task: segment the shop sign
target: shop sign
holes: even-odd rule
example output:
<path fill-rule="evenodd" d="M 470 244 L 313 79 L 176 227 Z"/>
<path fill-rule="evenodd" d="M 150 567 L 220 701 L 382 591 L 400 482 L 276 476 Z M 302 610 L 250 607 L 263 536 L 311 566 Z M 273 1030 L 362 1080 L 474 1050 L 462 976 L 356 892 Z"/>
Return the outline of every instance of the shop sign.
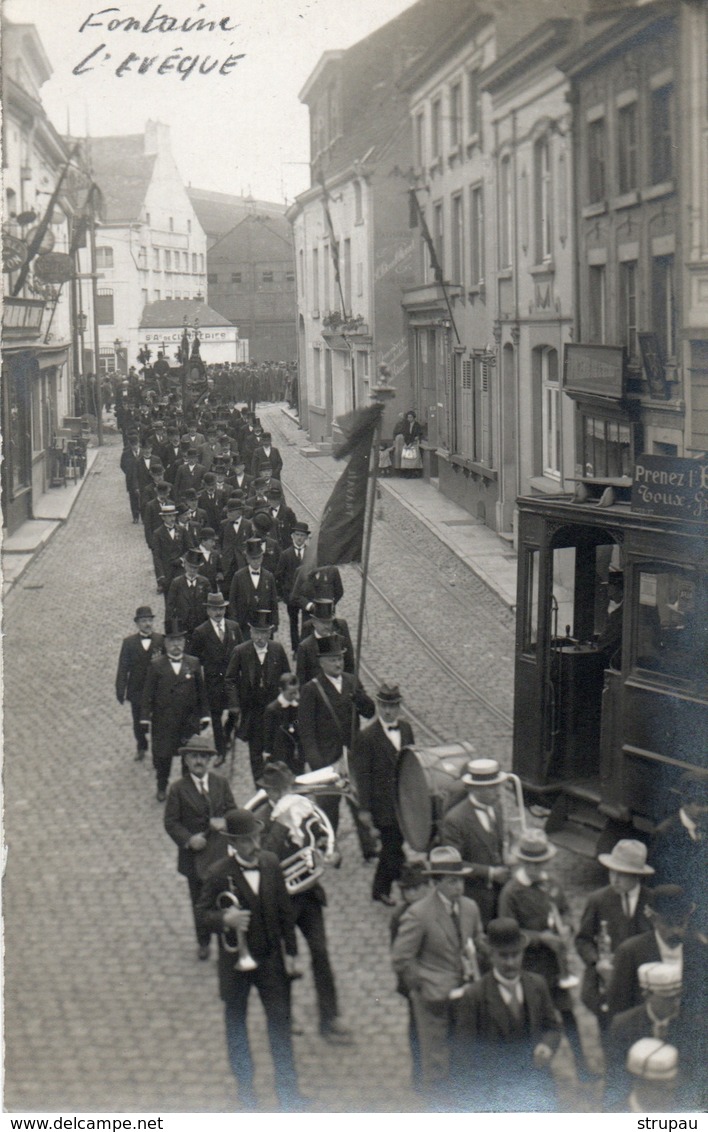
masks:
<path fill-rule="evenodd" d="M 563 385 L 566 393 L 573 397 L 593 396 L 618 401 L 623 400 L 625 393 L 625 356 L 623 347 L 576 344 L 565 344 Z"/>
<path fill-rule="evenodd" d="M 637 458 L 634 470 L 631 507 L 633 511 L 650 515 L 670 517 L 697 522 L 706 522 L 708 518 L 708 459 L 688 459 L 644 454 Z"/>

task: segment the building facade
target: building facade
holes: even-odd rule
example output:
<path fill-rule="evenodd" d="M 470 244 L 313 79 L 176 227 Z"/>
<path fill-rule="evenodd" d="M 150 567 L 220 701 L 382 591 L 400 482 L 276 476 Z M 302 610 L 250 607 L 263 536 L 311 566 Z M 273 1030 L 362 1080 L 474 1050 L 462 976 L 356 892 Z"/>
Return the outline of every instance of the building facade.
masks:
<path fill-rule="evenodd" d="M 71 295 L 66 268 L 71 244 L 74 172 L 69 169 L 70 150 L 49 121 L 41 102 L 41 89 L 52 73 L 35 26 L 3 22 L 3 179 L 4 183 L 3 264 L 2 426 L 3 446 L 2 479 L 3 524 L 9 534 L 33 514 L 33 502 L 51 483 L 54 438 L 65 417 L 74 414 Z M 60 190 L 48 216 L 49 206 L 61 180 Z M 39 245 L 35 242 L 43 227 L 47 227 Z"/>
<path fill-rule="evenodd" d="M 144 344 L 140 329 L 144 309 L 149 302 L 205 298 L 207 282 L 206 237 L 190 200 L 170 148 L 169 126 L 148 120 L 144 134 L 92 138 L 85 144 L 93 175 L 102 192 L 104 207 L 96 242 L 96 268 L 98 275 L 97 314 L 99 326 L 99 372 L 127 372 L 127 366 L 136 364 L 137 353 Z"/>
<path fill-rule="evenodd" d="M 402 293 L 415 279 L 414 240 L 409 227 L 408 193 L 412 146 L 406 97 L 397 82 L 413 60 L 421 56 L 446 26 L 452 27 L 470 5 L 459 0 L 442 8 L 428 0 L 422 0 L 348 51 L 326 51 L 299 96 L 310 110 L 311 187 L 299 196 L 287 214 L 294 231 L 297 283 L 301 419 L 315 442 L 331 439 L 335 417 L 365 402 L 383 366 L 397 393 L 385 410 L 384 435 L 391 436 L 397 416 L 414 406 L 407 347 L 407 333 L 401 305 Z"/>

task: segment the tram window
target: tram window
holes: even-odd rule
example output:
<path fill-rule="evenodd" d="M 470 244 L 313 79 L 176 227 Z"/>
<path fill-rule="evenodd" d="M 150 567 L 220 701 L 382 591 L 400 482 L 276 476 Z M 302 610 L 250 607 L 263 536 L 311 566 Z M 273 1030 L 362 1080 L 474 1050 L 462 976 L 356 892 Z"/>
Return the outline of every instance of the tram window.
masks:
<path fill-rule="evenodd" d="M 687 571 L 657 568 L 639 571 L 637 597 L 635 604 L 634 645 L 634 662 L 637 667 L 684 680 L 704 679 L 705 670 L 706 648 L 706 590 L 698 584 L 696 576 Z"/>
<path fill-rule="evenodd" d="M 538 624 L 539 586 L 540 585 L 539 570 L 540 553 L 538 549 L 526 550 L 526 590 L 524 606 L 525 615 L 524 624 L 523 651 L 527 653 L 535 652 L 537 646 Z"/>
<path fill-rule="evenodd" d="M 556 548 L 553 553 L 553 587 L 552 610 L 552 637 L 559 638 L 574 637 L 575 628 L 575 586 L 576 564 L 576 547 Z"/>

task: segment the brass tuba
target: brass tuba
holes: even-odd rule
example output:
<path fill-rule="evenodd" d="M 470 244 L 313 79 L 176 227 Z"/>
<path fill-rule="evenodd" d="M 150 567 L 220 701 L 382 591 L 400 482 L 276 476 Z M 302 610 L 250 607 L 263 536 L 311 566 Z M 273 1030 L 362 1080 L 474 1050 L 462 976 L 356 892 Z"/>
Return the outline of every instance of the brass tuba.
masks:
<path fill-rule="evenodd" d="M 225 951 L 233 954 L 238 953 L 238 958 L 234 966 L 236 970 L 244 972 L 255 970 L 258 964 L 251 954 L 248 946 L 246 933 L 237 927 L 235 930 L 227 929 L 223 932 L 223 944 Z M 234 907 L 240 910 L 242 906 L 238 898 L 234 892 L 226 890 L 219 894 L 216 901 L 217 907 L 221 910 L 226 910 L 230 907 Z M 232 941 L 235 935 L 235 942 Z"/>

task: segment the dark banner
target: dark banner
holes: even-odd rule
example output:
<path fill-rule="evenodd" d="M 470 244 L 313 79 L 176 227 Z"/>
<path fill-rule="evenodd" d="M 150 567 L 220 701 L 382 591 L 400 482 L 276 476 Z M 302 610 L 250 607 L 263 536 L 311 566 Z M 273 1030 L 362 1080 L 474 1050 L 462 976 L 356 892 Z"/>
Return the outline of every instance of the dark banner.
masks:
<path fill-rule="evenodd" d="M 371 452 L 375 429 L 383 407 L 377 404 L 355 412 L 337 420 L 346 438 L 337 453 L 338 458 L 349 455 L 347 465 L 335 486 L 323 512 L 317 546 L 317 565 L 335 565 L 361 561 Z"/>
<path fill-rule="evenodd" d="M 634 471 L 631 510 L 651 515 L 660 515 L 704 523 L 708 520 L 708 463 L 704 460 L 679 458 L 644 454 L 637 458 Z"/>

